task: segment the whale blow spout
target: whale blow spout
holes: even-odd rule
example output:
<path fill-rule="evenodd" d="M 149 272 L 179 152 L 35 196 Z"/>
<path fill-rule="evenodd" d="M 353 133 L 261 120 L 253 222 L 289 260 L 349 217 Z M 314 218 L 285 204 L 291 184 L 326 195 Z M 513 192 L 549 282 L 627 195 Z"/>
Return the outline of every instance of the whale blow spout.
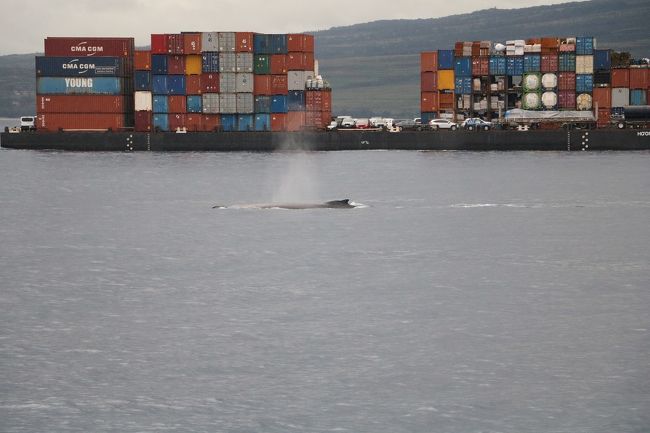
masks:
<path fill-rule="evenodd" d="M 223 206 L 225 205 L 216 205 L 212 208 L 229 209 L 289 209 L 293 210 L 312 209 L 349 209 L 358 207 L 351 203 L 349 199 L 329 201 L 322 203 L 273 203 L 251 204 L 238 204 Z"/>

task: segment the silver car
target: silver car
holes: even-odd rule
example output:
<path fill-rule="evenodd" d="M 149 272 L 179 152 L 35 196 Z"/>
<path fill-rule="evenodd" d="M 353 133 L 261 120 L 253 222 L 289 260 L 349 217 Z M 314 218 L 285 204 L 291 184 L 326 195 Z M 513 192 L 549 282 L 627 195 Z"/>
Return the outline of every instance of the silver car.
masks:
<path fill-rule="evenodd" d="M 447 129 L 454 131 L 458 129 L 458 125 L 455 123 L 447 119 L 433 119 L 429 121 L 429 126 L 432 130 Z"/>

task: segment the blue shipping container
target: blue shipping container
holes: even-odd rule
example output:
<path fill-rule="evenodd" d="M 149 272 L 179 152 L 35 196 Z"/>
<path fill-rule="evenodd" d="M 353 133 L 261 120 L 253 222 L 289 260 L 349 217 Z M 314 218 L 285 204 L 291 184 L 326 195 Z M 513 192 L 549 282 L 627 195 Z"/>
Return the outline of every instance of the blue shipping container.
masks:
<path fill-rule="evenodd" d="M 251 114 L 239 114 L 237 119 L 238 123 L 237 131 L 253 131 L 254 129 L 254 116 Z"/>
<path fill-rule="evenodd" d="M 459 57 L 455 58 L 454 65 L 454 73 L 455 77 L 472 77 L 472 61 L 471 57 Z"/>
<path fill-rule="evenodd" d="M 152 101 L 153 108 L 153 112 L 156 113 L 168 113 L 169 111 L 168 98 L 166 95 L 153 95 L 153 103 Z"/>
<path fill-rule="evenodd" d="M 254 54 L 273 54 L 272 47 L 272 35 L 266 34 L 254 34 Z"/>
<path fill-rule="evenodd" d="M 134 76 L 135 91 L 150 91 L 152 87 L 152 82 L 151 73 L 148 71 L 135 71 Z"/>
<path fill-rule="evenodd" d="M 273 95 L 271 99 L 271 113 L 285 113 L 288 111 L 287 96 L 285 95 Z"/>
<path fill-rule="evenodd" d="M 585 36 L 581 37 L 576 37 L 576 55 L 592 55 L 594 48 L 594 38 L 589 36 Z"/>
<path fill-rule="evenodd" d="M 160 94 L 165 95 L 168 93 L 167 84 L 167 75 L 152 75 L 152 90 L 154 94 Z"/>
<path fill-rule="evenodd" d="M 646 90 L 640 89 L 633 89 L 631 90 L 630 91 L 630 105 L 638 106 L 639 105 L 647 105 L 647 95 Z"/>
<path fill-rule="evenodd" d="M 576 68 L 576 54 L 572 53 L 559 53 L 559 72 L 575 72 Z"/>
<path fill-rule="evenodd" d="M 202 111 L 202 99 L 203 99 L 201 95 L 190 95 L 192 96 L 187 96 L 186 104 L 187 112 L 190 113 L 201 113 Z"/>
<path fill-rule="evenodd" d="M 49 57 L 37 56 L 35 59 L 36 76 L 65 77 L 77 76 L 92 77 L 97 77 L 101 76 L 110 77 L 124 77 L 130 75 L 130 71 L 127 67 L 126 59 L 121 57 Z"/>
<path fill-rule="evenodd" d="M 153 125 L 154 129 L 157 129 L 164 132 L 169 131 L 169 123 L 168 114 L 154 114 L 153 117 Z"/>
<path fill-rule="evenodd" d="M 186 90 L 186 79 L 184 75 L 167 75 L 167 84 L 168 94 L 179 95 L 184 95 Z"/>
<path fill-rule="evenodd" d="M 287 54 L 288 50 L 287 49 L 287 34 L 273 34 L 272 37 L 272 54 Z"/>
<path fill-rule="evenodd" d="M 503 56 L 491 56 L 489 62 L 489 71 L 490 75 L 506 75 L 506 58 Z"/>
<path fill-rule="evenodd" d="M 237 129 L 237 120 L 238 116 L 235 114 L 222 114 L 221 117 L 221 126 L 223 131 L 236 131 Z"/>
<path fill-rule="evenodd" d="M 589 93 L 593 91 L 593 74 L 576 74 L 576 92 L 581 93 L 587 92 Z"/>
<path fill-rule="evenodd" d="M 507 56 L 506 59 L 506 74 L 510 76 L 518 76 L 523 75 L 524 71 L 524 58 L 520 56 Z"/>
<path fill-rule="evenodd" d="M 454 50 L 438 50 L 438 69 L 447 70 L 454 69 Z"/>
<path fill-rule="evenodd" d="M 37 81 L 37 94 L 74 94 L 117 95 L 125 93 L 125 82 L 123 78 L 113 77 L 72 77 L 40 77 L 36 79 Z"/>
<path fill-rule="evenodd" d="M 524 56 L 524 73 L 535 72 L 541 72 L 541 59 L 540 55 L 536 54 L 528 54 Z"/>
<path fill-rule="evenodd" d="M 455 94 L 472 94 L 472 77 L 456 77 L 455 80 Z"/>
<path fill-rule="evenodd" d="M 437 113 L 438 112 L 421 112 L 421 123 L 424 125 L 428 124 L 430 120 L 432 120 L 438 118 Z"/>
<path fill-rule="evenodd" d="M 263 114 L 259 113 L 255 115 L 254 126 L 255 131 L 269 131 L 271 128 L 271 118 L 270 114 Z"/>
<path fill-rule="evenodd" d="M 287 107 L 289 111 L 305 111 L 305 91 L 291 90 L 293 91 L 289 91 L 287 99 Z"/>
<path fill-rule="evenodd" d="M 594 50 L 594 70 L 599 71 L 607 71 L 611 70 L 611 50 Z"/>
<path fill-rule="evenodd" d="M 271 113 L 271 96 L 263 96 L 255 96 L 254 101 L 254 113 Z"/>
<path fill-rule="evenodd" d="M 219 72 L 219 52 L 204 52 L 202 55 L 202 72 L 206 73 L 210 73 Z"/>
<path fill-rule="evenodd" d="M 153 54 L 151 62 L 151 68 L 152 74 L 168 74 L 168 59 L 167 55 Z"/>

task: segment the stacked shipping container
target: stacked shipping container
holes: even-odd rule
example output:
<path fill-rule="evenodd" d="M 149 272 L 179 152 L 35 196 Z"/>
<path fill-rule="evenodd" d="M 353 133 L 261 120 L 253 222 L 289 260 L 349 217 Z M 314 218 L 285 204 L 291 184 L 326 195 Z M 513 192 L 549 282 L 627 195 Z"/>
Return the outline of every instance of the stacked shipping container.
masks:
<path fill-rule="evenodd" d="M 650 70 L 646 67 L 630 67 L 622 69 L 612 69 L 611 50 L 596 50 L 596 40 L 592 37 L 546 38 L 507 41 L 505 45 L 492 45 L 489 41 L 473 42 L 456 42 L 454 51 L 421 52 L 421 114 L 423 122 L 444 113 L 472 116 L 480 115 L 489 119 L 495 117 L 504 109 L 521 108 L 532 110 L 594 110 L 600 125 L 608 123 L 611 110 L 627 105 L 646 105 L 650 88 Z M 453 106 L 441 104 L 441 95 L 449 91 L 450 86 L 456 96 L 453 100 Z M 446 70 L 443 74 L 439 57 L 445 55 Z M 447 83 L 441 86 L 441 78 Z"/>
<path fill-rule="evenodd" d="M 134 42 L 133 38 L 62 38 L 45 38 L 45 55 L 36 57 L 37 129 L 43 131 L 74 130 L 116 130 L 133 127 L 133 64 Z"/>

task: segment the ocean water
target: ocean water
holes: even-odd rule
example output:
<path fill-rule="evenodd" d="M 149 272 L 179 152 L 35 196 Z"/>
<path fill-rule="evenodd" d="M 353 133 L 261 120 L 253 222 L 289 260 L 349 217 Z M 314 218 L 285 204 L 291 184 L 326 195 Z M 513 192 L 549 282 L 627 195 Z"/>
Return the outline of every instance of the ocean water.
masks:
<path fill-rule="evenodd" d="M 650 153 L 347 152 L 254 154 L 244 153 L 74 153 L 0 150 L 0 432 L 263 432 L 639 433 L 650 431 Z M 365 206 L 348 210 L 211 209 L 216 204 L 330 200 L 348 198 Z"/>

